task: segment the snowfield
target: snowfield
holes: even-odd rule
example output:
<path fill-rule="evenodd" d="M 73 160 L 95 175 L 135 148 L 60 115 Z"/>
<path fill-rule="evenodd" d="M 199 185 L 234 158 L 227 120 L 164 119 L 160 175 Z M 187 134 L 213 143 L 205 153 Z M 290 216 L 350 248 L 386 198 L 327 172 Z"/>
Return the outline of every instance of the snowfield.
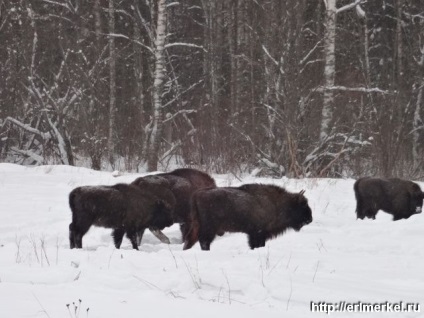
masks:
<path fill-rule="evenodd" d="M 0 163 L 0 317 L 102 317 L 215 317 L 326 317 L 325 313 L 310 312 L 311 301 L 380 303 L 388 302 L 420 303 L 420 312 L 398 313 L 332 313 L 336 317 L 424 317 L 424 215 L 414 215 L 410 219 L 393 222 L 390 215 L 380 211 L 376 220 L 356 220 L 353 186 L 354 180 L 318 179 L 293 180 L 245 177 L 240 181 L 231 175 L 214 175 L 219 186 L 234 186 L 251 182 L 270 183 L 285 187 L 290 191 L 305 190 L 315 220 L 298 232 L 290 231 L 266 244 L 264 248 L 249 250 L 245 234 L 227 234 L 212 243 L 210 252 L 201 251 L 198 242 L 191 250 L 182 251 L 179 227 L 175 225 L 163 231 L 171 239 L 172 245 L 163 244 L 147 230 L 139 251 L 132 250 L 129 241 L 125 237 L 121 250 L 115 249 L 108 229 L 92 227 L 84 238 L 82 250 L 69 250 L 68 227 L 71 220 L 71 212 L 68 205 L 68 193 L 77 186 L 131 182 L 141 174 L 126 174 L 116 177 L 109 172 L 99 172 L 84 168 L 65 166 L 26 167 Z"/>

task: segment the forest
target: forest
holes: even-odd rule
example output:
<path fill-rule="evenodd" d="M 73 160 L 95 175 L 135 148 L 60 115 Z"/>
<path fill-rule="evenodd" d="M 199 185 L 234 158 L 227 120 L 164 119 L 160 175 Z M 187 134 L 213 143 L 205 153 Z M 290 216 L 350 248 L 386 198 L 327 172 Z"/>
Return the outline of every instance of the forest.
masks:
<path fill-rule="evenodd" d="M 28 165 L 60 164 L 90 167 L 97 170 L 116 169 L 135 172 L 165 169 L 170 165 L 197 167 L 215 173 L 231 172 L 237 175 L 244 172 L 277 177 L 356 177 L 364 175 L 394 176 L 418 179 L 424 179 L 423 109 L 424 69 L 424 1 L 416 0 L 168 0 L 0 0 L 0 161 Z"/>

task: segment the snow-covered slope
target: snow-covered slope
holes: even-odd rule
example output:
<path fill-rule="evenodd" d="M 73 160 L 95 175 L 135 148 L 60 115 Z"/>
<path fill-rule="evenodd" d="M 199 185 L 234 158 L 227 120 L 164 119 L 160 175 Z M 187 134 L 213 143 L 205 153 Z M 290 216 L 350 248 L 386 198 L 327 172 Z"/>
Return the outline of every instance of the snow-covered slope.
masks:
<path fill-rule="evenodd" d="M 182 251 L 179 228 L 174 226 L 163 231 L 171 238 L 172 245 L 161 244 L 149 231 L 145 233 L 140 251 L 133 251 L 125 238 L 121 250 L 114 249 L 109 230 L 93 227 L 83 239 L 84 250 L 69 250 L 68 231 L 71 215 L 68 205 L 68 194 L 75 187 L 82 185 L 111 184 L 119 182 L 130 182 L 140 175 L 128 174 L 114 178 L 111 173 L 65 166 L 47 166 L 32 168 L 0 163 L 0 317 L 141 317 L 147 315 L 157 317 L 287 317 L 326 316 L 310 312 L 310 302 L 386 302 L 421 303 L 421 312 L 390 314 L 390 317 L 424 317 L 424 215 L 416 215 L 407 220 L 393 222 L 390 215 L 380 212 L 375 220 L 356 220 L 353 180 L 316 179 L 296 180 L 283 179 L 279 180 L 246 177 L 242 182 L 228 175 L 215 175 L 218 185 L 225 186 L 250 182 L 273 183 L 294 191 L 305 189 L 315 220 L 299 232 L 290 231 L 275 240 L 268 241 L 265 248 L 250 250 L 244 234 L 227 234 L 212 243 L 210 252 L 202 252 L 197 244 L 189 251 Z M 381 313 L 333 313 L 338 317 L 386 317 Z"/>

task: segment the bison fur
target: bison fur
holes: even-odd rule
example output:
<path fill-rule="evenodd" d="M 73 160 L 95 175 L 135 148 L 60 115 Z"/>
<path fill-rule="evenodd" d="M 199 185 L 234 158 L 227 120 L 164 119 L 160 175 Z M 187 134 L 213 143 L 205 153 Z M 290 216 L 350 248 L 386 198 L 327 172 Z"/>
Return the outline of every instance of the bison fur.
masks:
<path fill-rule="evenodd" d="M 138 178 L 131 184 L 139 186 L 142 190 L 147 189 L 152 186 L 161 187 L 165 187 L 171 191 L 175 198 L 176 202 L 175 208 L 173 212 L 173 223 L 179 223 L 183 239 L 184 241 L 190 226 L 191 219 L 190 214 L 190 203 L 192 194 L 199 189 L 211 188 L 215 188 L 216 184 L 213 178 L 208 174 L 198 170 L 189 168 L 182 168 L 166 173 L 162 173 Z M 151 191 L 160 196 L 159 189 Z"/>
<path fill-rule="evenodd" d="M 137 239 L 137 235 L 144 232 L 145 228 L 152 227 L 160 229 L 172 225 L 172 212 L 174 207 L 172 202 L 165 201 L 159 197 L 154 195 L 150 192 L 143 191 L 137 186 L 125 184 L 118 184 L 111 186 L 85 186 L 76 188 L 72 190 L 69 196 L 69 202 L 72 213 L 72 222 L 69 227 L 70 248 L 82 248 L 82 239 L 92 225 L 114 229 L 113 234 L 114 243 L 118 249 L 121 245 L 124 234 L 126 233 L 134 249 L 138 249 Z"/>
<path fill-rule="evenodd" d="M 377 212 L 381 210 L 392 215 L 394 221 L 402 219 L 407 219 L 412 215 L 417 214 L 422 212 L 423 198 L 424 196 L 418 184 L 408 180 L 404 180 L 397 178 L 386 178 L 365 177 L 357 180 L 354 185 L 354 190 L 357 203 L 356 214 L 358 219 L 370 218 L 375 219 Z"/>
<path fill-rule="evenodd" d="M 298 231 L 305 225 L 312 222 L 312 212 L 302 191 L 298 193 L 291 193 L 280 187 L 272 185 L 254 184 L 246 184 L 239 187 L 228 187 L 200 190 L 193 195 L 191 215 L 192 219 L 192 226 L 185 242 L 184 249 L 190 249 L 198 239 L 202 250 L 210 250 L 210 245 L 216 235 L 221 235 L 226 232 L 242 232 L 248 234 L 248 242 L 251 249 L 265 246 L 266 241 L 279 235 L 291 228 Z"/>

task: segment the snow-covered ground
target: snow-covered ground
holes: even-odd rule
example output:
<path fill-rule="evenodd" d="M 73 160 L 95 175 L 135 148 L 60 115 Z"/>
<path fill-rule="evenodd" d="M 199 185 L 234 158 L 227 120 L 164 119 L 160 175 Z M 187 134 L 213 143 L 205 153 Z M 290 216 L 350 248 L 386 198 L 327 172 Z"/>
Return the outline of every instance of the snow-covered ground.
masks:
<path fill-rule="evenodd" d="M 82 250 L 69 250 L 68 231 L 71 215 L 68 205 L 68 194 L 75 187 L 82 185 L 113 184 L 119 182 L 130 182 L 140 175 L 128 174 L 114 178 L 111 173 L 66 166 L 47 166 L 32 168 L 0 163 L 0 317 L 141 317 L 145 316 L 162 317 L 304 317 L 308 316 L 325 317 L 324 313 L 310 313 L 310 302 L 388 302 L 420 303 L 421 312 L 395 314 L 375 313 L 332 313 L 337 317 L 424 317 L 424 215 L 416 215 L 407 220 L 393 222 L 390 215 L 380 212 L 375 220 L 356 220 L 353 180 L 316 179 L 294 180 L 284 179 L 280 180 L 246 177 L 241 182 L 230 175 L 215 175 L 218 185 L 225 186 L 251 182 L 274 183 L 295 192 L 305 188 L 313 214 L 314 221 L 299 232 L 290 231 L 276 239 L 268 242 L 264 248 L 249 250 L 245 234 L 227 234 L 212 243 L 210 252 L 201 251 L 198 244 L 188 251 L 182 251 L 179 228 L 175 226 L 164 230 L 172 242 L 171 246 L 161 243 L 147 230 L 139 251 L 132 250 L 126 238 L 120 251 L 114 248 L 109 230 L 93 227 L 84 238 Z"/>

